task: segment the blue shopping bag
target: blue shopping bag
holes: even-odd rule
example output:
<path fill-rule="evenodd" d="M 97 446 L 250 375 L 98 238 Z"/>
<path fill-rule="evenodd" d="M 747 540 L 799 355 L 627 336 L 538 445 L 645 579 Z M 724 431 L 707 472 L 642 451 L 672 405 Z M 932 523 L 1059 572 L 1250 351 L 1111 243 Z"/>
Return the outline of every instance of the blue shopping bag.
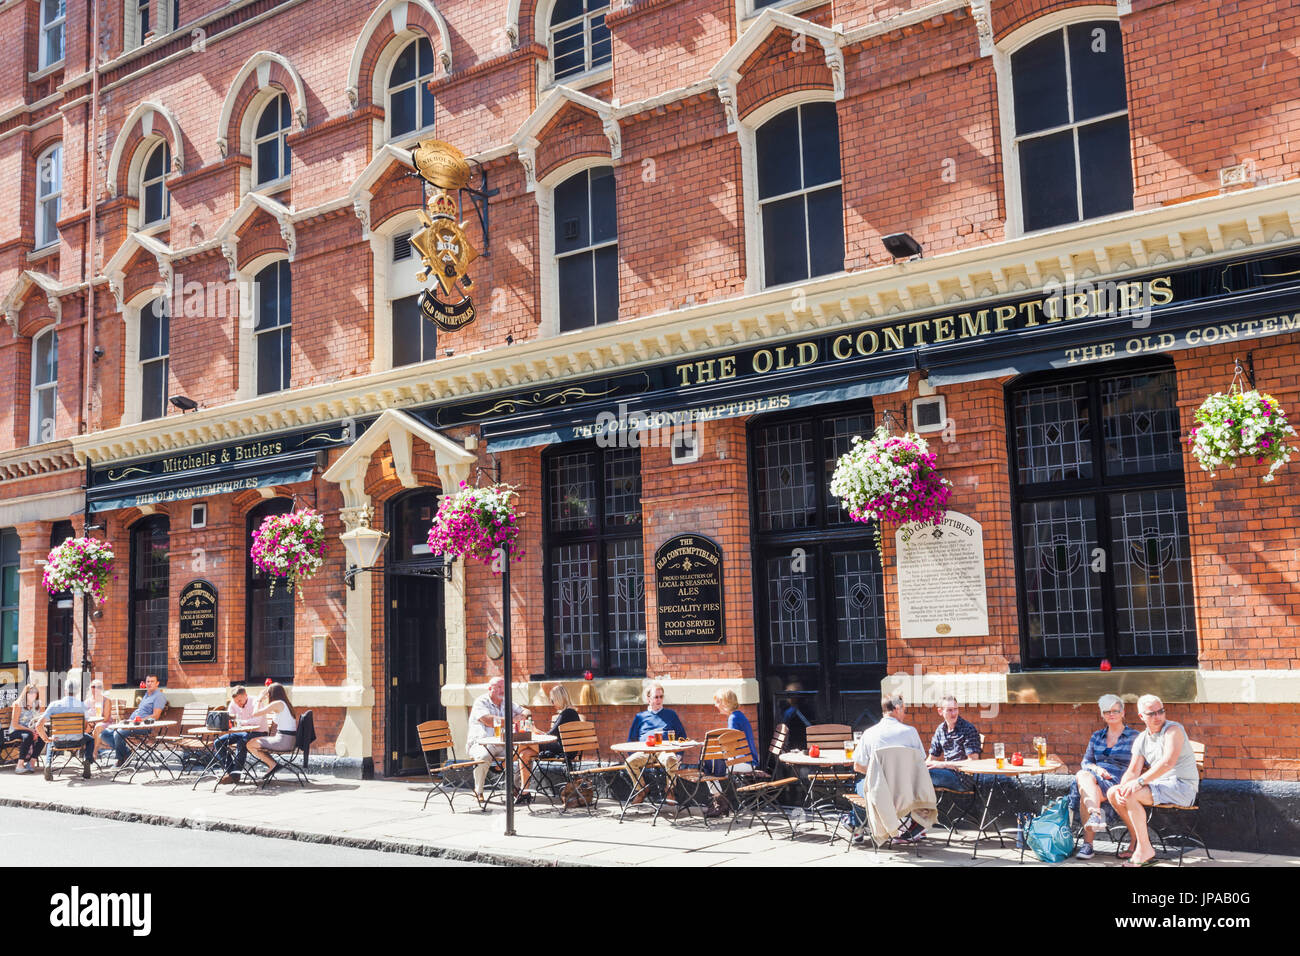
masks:
<path fill-rule="evenodd" d="M 1067 859 L 1074 850 L 1074 838 L 1070 828 L 1068 799 L 1065 795 L 1055 801 L 1040 815 L 1034 818 L 1028 827 L 1025 838 L 1028 846 L 1038 859 L 1050 863 L 1058 863 Z"/>

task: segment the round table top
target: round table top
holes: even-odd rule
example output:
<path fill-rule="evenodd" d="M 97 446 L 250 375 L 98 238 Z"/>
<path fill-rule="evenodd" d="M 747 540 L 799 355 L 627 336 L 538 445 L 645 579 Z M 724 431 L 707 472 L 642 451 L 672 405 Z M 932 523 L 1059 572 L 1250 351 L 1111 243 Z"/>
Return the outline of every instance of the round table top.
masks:
<path fill-rule="evenodd" d="M 650 753 L 673 753 L 699 746 L 700 742 L 692 740 L 679 740 L 675 741 L 665 741 L 662 745 L 652 746 L 643 741 L 631 741 L 613 744 L 610 749 L 619 753 L 635 753 L 639 752 Z"/>
<path fill-rule="evenodd" d="M 789 751 L 781 754 L 779 759 L 783 762 L 793 766 L 807 766 L 828 767 L 849 765 L 853 764 L 853 759 L 846 757 L 844 749 L 837 749 L 831 750 L 822 748 L 818 757 L 813 757 L 802 751 Z"/>
<path fill-rule="evenodd" d="M 137 724 L 132 721 L 125 721 L 116 723 L 109 725 L 109 729 L 114 730 L 142 730 L 156 728 L 175 726 L 179 722 L 172 720 L 155 720 L 151 723 L 143 723 Z"/>
<path fill-rule="evenodd" d="M 1064 767 L 1063 762 L 1054 757 L 1049 757 L 1045 765 L 1040 766 L 1036 756 L 1027 756 L 1022 766 L 1011 765 L 1009 757 L 1005 760 L 1003 768 L 998 768 L 996 758 L 970 759 L 948 763 L 947 768 L 966 774 L 982 774 L 1012 776 L 1044 774 L 1054 772 Z"/>
<path fill-rule="evenodd" d="M 197 725 L 188 729 L 188 732 L 195 735 L 221 735 L 229 733 L 244 732 L 267 732 L 266 729 L 255 725 L 233 725 L 227 729 L 223 730 L 216 728 L 210 728 L 203 725 Z"/>
<path fill-rule="evenodd" d="M 514 739 L 513 743 L 516 748 L 536 744 L 547 744 L 556 742 L 559 738 L 553 735 L 534 732 L 531 738 L 527 740 Z M 486 746 L 494 746 L 504 747 L 505 742 L 504 738 L 489 737 L 477 739 L 474 743 Z"/>

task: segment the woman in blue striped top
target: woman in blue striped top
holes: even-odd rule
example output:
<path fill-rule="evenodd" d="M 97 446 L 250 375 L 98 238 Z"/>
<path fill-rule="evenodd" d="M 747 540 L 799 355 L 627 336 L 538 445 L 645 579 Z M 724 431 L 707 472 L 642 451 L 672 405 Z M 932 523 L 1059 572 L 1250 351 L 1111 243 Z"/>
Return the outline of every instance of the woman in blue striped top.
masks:
<path fill-rule="evenodd" d="M 1080 802 L 1087 811 L 1083 834 L 1083 841 L 1078 853 L 1079 859 L 1090 859 L 1094 853 L 1092 843 L 1095 831 L 1106 827 L 1103 812 L 1105 791 L 1120 782 L 1132 758 L 1132 749 L 1139 733 L 1124 724 L 1125 704 L 1121 698 L 1110 693 L 1099 698 L 1098 705 L 1106 725 L 1091 735 L 1081 765 L 1071 789 L 1070 806 L 1078 811 Z"/>

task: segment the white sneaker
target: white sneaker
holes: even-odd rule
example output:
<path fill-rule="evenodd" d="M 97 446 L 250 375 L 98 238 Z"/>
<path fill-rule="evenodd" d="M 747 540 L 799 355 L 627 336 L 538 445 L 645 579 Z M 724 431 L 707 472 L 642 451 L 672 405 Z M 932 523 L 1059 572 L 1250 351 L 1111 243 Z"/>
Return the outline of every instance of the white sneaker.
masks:
<path fill-rule="evenodd" d="M 1106 829 L 1105 819 L 1101 811 L 1095 811 L 1090 815 L 1085 824 L 1086 827 L 1095 830 L 1102 830 Z"/>
<path fill-rule="evenodd" d="M 31 772 L 25 763 L 18 763 L 15 768 L 15 774 L 27 774 Z"/>

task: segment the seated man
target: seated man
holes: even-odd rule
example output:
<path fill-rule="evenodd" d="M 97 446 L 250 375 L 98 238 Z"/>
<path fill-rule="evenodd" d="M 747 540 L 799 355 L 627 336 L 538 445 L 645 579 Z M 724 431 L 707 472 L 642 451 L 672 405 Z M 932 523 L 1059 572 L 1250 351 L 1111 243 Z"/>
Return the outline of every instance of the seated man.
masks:
<path fill-rule="evenodd" d="M 262 736 L 268 729 L 266 717 L 254 715 L 258 705 L 249 698 L 246 688 L 237 685 L 233 691 L 227 709 L 232 725 L 255 726 L 255 730 L 236 731 L 218 736 L 214 742 L 214 749 L 227 773 L 220 779 L 220 784 L 230 784 L 238 782 L 246 762 L 248 742 L 253 736 Z M 235 750 L 232 757 L 231 747 Z"/>
<path fill-rule="evenodd" d="M 131 720 L 138 716 L 143 719 L 160 719 L 167 704 L 165 696 L 159 687 L 159 681 L 156 675 L 148 675 L 145 679 L 146 692 L 138 707 L 126 719 Z M 116 758 L 115 767 L 121 767 L 128 757 L 127 737 L 149 734 L 152 729 L 143 727 L 137 730 L 114 731 L 106 729 L 101 733 L 100 738 L 106 744 L 114 749 Z"/>
<path fill-rule="evenodd" d="M 497 743 L 494 747 L 491 742 L 495 740 L 495 726 L 498 721 L 504 721 L 505 678 L 497 675 L 488 682 L 488 692 L 476 698 L 470 713 L 467 737 L 467 750 L 469 758 L 477 761 L 473 773 L 475 796 L 481 803 L 484 799 L 484 787 L 492 758 L 504 754 L 504 747 Z M 530 715 L 530 710 L 512 703 L 512 719 Z"/>
<path fill-rule="evenodd" d="M 79 697 L 79 685 L 74 679 L 68 679 L 65 683 L 65 695 L 48 706 L 38 719 L 34 728 L 41 738 L 48 743 L 55 739 L 60 743 L 75 741 L 81 743 L 83 751 L 82 777 L 89 780 L 94 754 L 94 737 L 85 731 L 79 738 L 74 735 L 60 735 L 56 738 L 51 738 L 46 729 L 52 716 L 63 714 L 76 714 L 86 717 L 88 713 L 86 705 Z M 47 781 L 53 780 L 53 766 L 54 748 L 47 748 L 45 752 L 46 760 L 44 774 Z"/>
<path fill-rule="evenodd" d="M 932 736 L 927 764 L 930 768 L 931 780 L 935 787 L 956 791 L 971 791 L 973 787 L 970 777 L 957 772 L 952 766 L 968 759 L 979 759 L 982 754 L 980 735 L 976 727 L 960 716 L 956 698 L 950 695 L 940 699 L 937 709 L 943 719 Z"/>
<path fill-rule="evenodd" d="M 634 716 L 628 735 L 628 742 L 645 740 L 652 733 L 675 732 L 679 739 L 686 739 L 687 735 L 683 725 L 674 711 L 663 706 L 665 693 L 662 684 L 653 683 L 644 690 L 648 708 Z M 677 753 L 636 753 L 628 755 L 625 761 L 634 784 L 642 778 L 642 771 L 653 755 L 668 773 L 668 801 L 674 802 L 673 787 L 680 759 Z M 644 800 L 646 792 L 643 786 L 631 801 L 638 804 Z"/>
<path fill-rule="evenodd" d="M 1182 725 L 1166 719 L 1164 703 L 1153 695 L 1144 695 L 1138 699 L 1138 712 L 1146 727 L 1134 742 L 1131 761 L 1121 781 L 1107 790 L 1106 797 L 1119 815 L 1133 838 L 1132 856 L 1126 867 L 1146 866 L 1154 863 L 1156 854 L 1151 842 L 1144 807 L 1158 804 L 1193 805 L 1200 784 L 1194 751 Z"/>
<path fill-rule="evenodd" d="M 854 787 L 858 794 L 866 799 L 867 774 L 872 754 L 878 749 L 886 747 L 907 747 L 913 749 L 924 758 L 927 754 L 917 731 L 902 721 L 905 716 L 905 704 L 900 694 L 882 698 L 882 720 L 863 731 L 855 748 L 853 758 L 853 770 L 863 776 Z M 923 838 L 925 828 L 908 817 L 900 828 L 897 839 L 909 842 Z M 865 822 L 865 811 L 855 808 L 854 812 L 859 825 Z"/>

